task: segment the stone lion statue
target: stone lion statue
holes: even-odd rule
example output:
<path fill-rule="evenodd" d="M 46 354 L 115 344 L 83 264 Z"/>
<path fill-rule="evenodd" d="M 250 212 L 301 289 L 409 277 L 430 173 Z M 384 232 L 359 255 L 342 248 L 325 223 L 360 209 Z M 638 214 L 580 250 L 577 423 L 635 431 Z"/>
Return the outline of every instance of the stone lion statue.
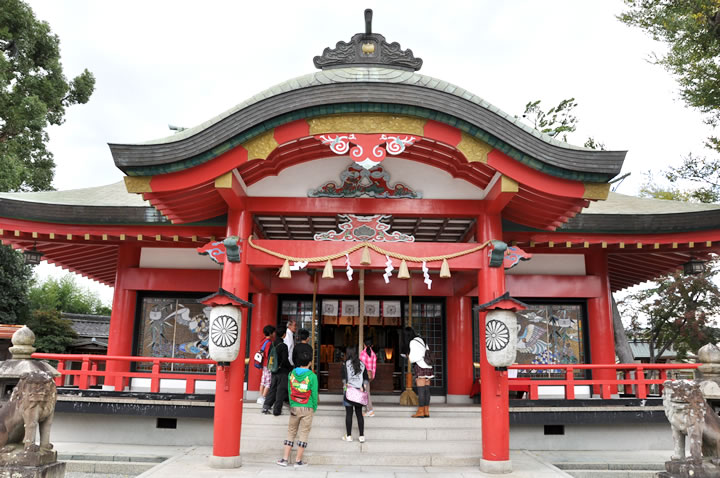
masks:
<path fill-rule="evenodd" d="M 671 425 L 674 444 L 674 449 L 672 460 L 685 460 L 686 456 L 685 452 L 686 436 L 689 441 L 690 460 L 701 463 L 703 456 L 715 463 L 720 456 L 720 418 L 708 404 L 703 395 L 698 382 L 687 380 L 677 380 L 664 382 L 663 401 L 665 413 Z"/>
<path fill-rule="evenodd" d="M 57 396 L 56 387 L 52 378 L 48 373 L 38 371 L 23 374 L 13 391 L 10 399 L 0 410 L 0 453 L 12 452 L 21 447 L 27 452 L 36 452 L 53 449 L 49 439 L 50 429 L 53 418 Z M 39 424 L 40 444 L 36 445 L 36 431 Z"/>

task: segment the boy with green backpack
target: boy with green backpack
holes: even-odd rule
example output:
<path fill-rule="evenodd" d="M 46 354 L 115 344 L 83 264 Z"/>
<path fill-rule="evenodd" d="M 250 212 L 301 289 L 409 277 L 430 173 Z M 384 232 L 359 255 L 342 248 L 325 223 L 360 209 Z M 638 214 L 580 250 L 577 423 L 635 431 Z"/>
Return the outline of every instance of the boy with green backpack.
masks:
<path fill-rule="evenodd" d="M 289 375 L 288 387 L 290 406 L 290 414 L 287 438 L 284 442 L 284 457 L 277 461 L 278 466 L 286 467 L 296 438 L 298 447 L 296 457 L 295 468 L 306 467 L 307 463 L 302 460 L 311 428 L 314 413 L 317 409 L 318 399 L 318 382 L 316 374 L 308 368 L 313 356 L 313 351 L 311 346 L 307 344 L 299 344 L 295 346 L 296 366 Z"/>

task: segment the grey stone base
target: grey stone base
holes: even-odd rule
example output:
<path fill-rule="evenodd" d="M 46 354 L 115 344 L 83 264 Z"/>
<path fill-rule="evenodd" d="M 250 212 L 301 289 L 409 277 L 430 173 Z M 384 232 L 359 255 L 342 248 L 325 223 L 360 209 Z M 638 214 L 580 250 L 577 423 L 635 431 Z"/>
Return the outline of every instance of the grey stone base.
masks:
<path fill-rule="evenodd" d="M 242 466 L 242 461 L 240 456 L 225 457 L 217 456 L 212 455 L 209 459 L 209 467 L 217 469 L 231 469 L 238 468 Z"/>
<path fill-rule="evenodd" d="M 0 454 L 0 467 L 12 466 L 29 467 L 39 467 L 45 465 L 53 464 L 57 462 L 57 452 L 52 449 L 41 449 L 37 451 L 27 451 L 23 449 L 22 444 L 17 444 L 14 451 Z"/>
<path fill-rule="evenodd" d="M 57 462 L 36 467 L 28 466 L 21 466 L 5 465 L 0 468 L 0 478 L 64 478 L 66 465 L 64 462 Z"/>
<path fill-rule="evenodd" d="M 720 478 L 720 468 L 708 462 L 697 462 L 689 460 L 672 460 L 665 463 L 666 472 L 661 472 L 656 475 L 660 478 Z"/>
<path fill-rule="evenodd" d="M 502 461 L 493 461 L 489 460 L 481 459 L 480 464 L 480 471 L 485 473 L 496 474 L 504 474 L 512 472 L 512 463 L 510 460 Z"/>

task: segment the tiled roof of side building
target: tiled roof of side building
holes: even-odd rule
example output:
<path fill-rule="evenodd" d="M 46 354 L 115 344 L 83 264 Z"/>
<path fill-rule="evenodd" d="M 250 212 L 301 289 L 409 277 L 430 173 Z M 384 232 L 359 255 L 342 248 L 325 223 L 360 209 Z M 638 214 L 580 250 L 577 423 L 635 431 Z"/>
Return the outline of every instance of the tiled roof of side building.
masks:
<path fill-rule="evenodd" d="M 611 192 L 606 201 L 592 202 L 589 206 L 558 229 L 559 232 L 630 233 L 637 234 L 688 232 L 715 229 L 720 229 L 720 205 L 634 197 Z"/>

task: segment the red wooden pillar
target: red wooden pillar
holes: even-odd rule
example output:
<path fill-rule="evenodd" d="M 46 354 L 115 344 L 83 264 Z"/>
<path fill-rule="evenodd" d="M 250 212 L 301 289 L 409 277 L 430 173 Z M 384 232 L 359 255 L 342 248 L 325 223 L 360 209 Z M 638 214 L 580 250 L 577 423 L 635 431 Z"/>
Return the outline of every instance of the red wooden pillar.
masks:
<path fill-rule="evenodd" d="M 245 368 L 244 359 L 246 355 L 245 336 L 249 331 L 241 329 L 239 338 L 240 346 L 238 358 L 227 367 L 217 367 L 214 418 L 213 455 L 210 460 L 210 466 L 214 468 L 235 468 L 241 466 L 240 451 L 240 439 L 241 435 Z M 242 240 L 241 263 L 225 262 L 223 267 L 222 288 L 244 300 L 248 300 L 249 288 L 249 267 L 247 263 L 248 246 L 247 239 L 252 229 L 252 217 L 250 213 L 235 209 L 230 209 L 228 215 L 227 236 L 239 236 Z"/>
<path fill-rule="evenodd" d="M 608 270 L 607 253 L 603 251 L 596 251 L 586 255 L 586 274 L 601 277 L 601 291 L 598 297 L 588 299 L 588 328 L 590 341 L 591 363 L 596 364 L 615 364 L 615 353 L 614 334 Z M 615 379 L 615 370 L 593 370 L 593 379 Z M 594 387 L 594 393 L 601 393 L 601 385 Z M 611 387 L 607 385 L 603 387 Z"/>
<path fill-rule="evenodd" d="M 253 366 L 253 356 L 255 352 L 259 350 L 264 340 L 263 328 L 268 325 L 275 326 L 277 319 L 277 295 L 266 292 L 254 293 L 253 300 L 252 325 L 250 347 L 250 361 L 248 383 L 248 391 L 258 391 L 262 370 Z"/>
<path fill-rule="evenodd" d="M 482 448 L 481 471 L 488 473 L 508 473 L 512 471 L 509 455 L 509 402 L 507 372 L 498 372 L 488 362 L 484 352 L 485 336 L 485 312 L 479 312 L 481 394 L 482 426 Z M 482 267 L 478 272 L 478 299 L 480 305 L 486 303 L 506 293 L 504 267 L 489 268 L 489 256 L 486 248 L 481 253 L 483 257 Z M 502 240 L 502 227 L 500 215 L 485 215 L 478 217 L 477 238 L 478 244 L 493 239 Z"/>
<path fill-rule="evenodd" d="M 447 298 L 447 343 L 452 345 L 451 351 L 448 355 L 447 372 L 448 402 L 464 402 L 468 401 L 473 379 L 473 365 L 472 348 L 473 344 L 472 329 L 472 314 L 470 297 L 455 297 Z"/>
<path fill-rule="evenodd" d="M 141 248 L 128 244 L 121 244 L 118 249 L 118 259 L 110 324 L 107 356 L 129 356 L 133 355 L 132 347 L 134 331 L 137 292 L 126 288 L 124 280 L 126 269 L 139 266 Z M 116 362 L 110 361 L 105 368 L 110 372 L 129 372 L 130 362 Z M 122 379 L 112 379 L 107 385 L 114 384 L 117 391 L 123 391 L 126 381 Z"/>

